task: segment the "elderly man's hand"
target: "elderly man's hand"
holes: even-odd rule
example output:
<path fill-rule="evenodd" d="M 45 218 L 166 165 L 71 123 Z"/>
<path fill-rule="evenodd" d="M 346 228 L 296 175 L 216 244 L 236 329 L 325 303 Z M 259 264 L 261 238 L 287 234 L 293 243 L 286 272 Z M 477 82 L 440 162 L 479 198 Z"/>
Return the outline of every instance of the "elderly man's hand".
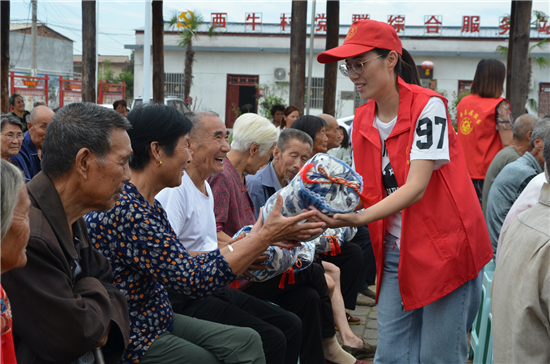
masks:
<path fill-rule="evenodd" d="M 321 233 L 326 225 L 324 222 L 306 222 L 301 224 L 297 224 L 303 220 L 307 220 L 319 213 L 318 211 L 309 211 L 296 216 L 287 218 L 282 215 L 281 211 L 283 204 L 283 199 L 278 193 L 276 202 L 271 212 L 263 225 L 261 232 L 270 240 L 272 244 L 283 241 L 306 240 L 310 238 L 313 235 Z"/>

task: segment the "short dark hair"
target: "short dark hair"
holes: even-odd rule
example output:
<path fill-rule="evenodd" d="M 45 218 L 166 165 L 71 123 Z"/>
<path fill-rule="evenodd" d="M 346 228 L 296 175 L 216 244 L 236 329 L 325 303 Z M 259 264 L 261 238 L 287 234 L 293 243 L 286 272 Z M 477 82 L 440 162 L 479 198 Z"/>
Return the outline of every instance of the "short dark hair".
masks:
<path fill-rule="evenodd" d="M 5 125 L 10 124 L 16 125 L 16 126 L 20 127 L 23 132 L 23 126 L 19 119 L 9 114 L 1 114 L 1 126 L 0 130 L 3 130 L 5 126 Z"/>
<path fill-rule="evenodd" d="M 128 131 L 131 141 L 133 152 L 130 158 L 129 164 L 131 169 L 139 171 L 146 167 L 151 157 L 150 154 L 150 146 L 153 141 L 157 141 L 168 156 L 172 156 L 181 137 L 189 133 L 194 126 L 187 117 L 176 109 L 163 104 L 146 104 L 133 109 L 126 117 L 132 125 L 132 129 Z"/>
<path fill-rule="evenodd" d="M 304 144 L 309 144 L 312 149 L 313 145 L 313 140 L 309 135 L 302 131 L 297 129 L 291 128 L 281 130 L 277 143 L 277 147 L 283 152 L 286 150 L 291 140 L 295 139 Z"/>
<path fill-rule="evenodd" d="M 497 59 L 482 59 L 477 66 L 474 79 L 471 85 L 470 92 L 483 98 L 499 98 L 503 92 L 504 82 L 506 75 L 506 69 L 504 63 Z"/>
<path fill-rule="evenodd" d="M 297 111 L 299 112 L 299 110 L 296 106 L 292 105 L 290 105 L 286 108 L 285 108 L 283 112 L 284 116 L 287 116 L 291 114 L 292 112 Z M 282 123 L 282 127 L 286 127 L 286 122 L 283 118 Z"/>
<path fill-rule="evenodd" d="M 14 94 L 10 95 L 9 100 L 9 104 L 10 106 L 14 106 L 15 102 L 15 100 L 17 97 L 21 97 L 24 100 L 22 96 L 18 93 L 12 93 Z"/>
<path fill-rule="evenodd" d="M 317 116 L 309 115 L 305 115 L 295 120 L 290 129 L 297 129 L 302 131 L 309 135 L 313 141 L 315 141 L 316 135 L 321 129 L 327 125 L 326 121 Z"/>
<path fill-rule="evenodd" d="M 113 109 L 117 110 L 116 109 L 117 107 L 122 104 L 125 108 L 127 108 L 127 104 L 125 100 L 116 100 L 113 104 Z"/>
<path fill-rule="evenodd" d="M 115 111 L 90 103 L 72 103 L 61 108 L 53 117 L 49 125 L 42 148 L 43 154 L 41 165 L 43 171 L 52 179 L 56 179 L 67 173 L 74 163 L 77 153 L 83 148 L 87 148 L 101 160 L 105 159 L 106 155 L 112 150 L 111 135 L 113 129 L 127 130 L 131 128 L 130 123 L 120 114 Z"/>
<path fill-rule="evenodd" d="M 284 112 L 285 108 L 285 106 L 279 103 L 276 103 L 272 105 L 270 112 L 271 116 L 274 117 L 275 113 L 278 111 Z"/>
<path fill-rule="evenodd" d="M 346 128 L 340 125 L 339 128 L 342 132 L 343 136 L 343 139 L 341 143 L 341 147 L 346 148 L 348 148 L 350 145 L 349 139 L 349 135 Z"/>

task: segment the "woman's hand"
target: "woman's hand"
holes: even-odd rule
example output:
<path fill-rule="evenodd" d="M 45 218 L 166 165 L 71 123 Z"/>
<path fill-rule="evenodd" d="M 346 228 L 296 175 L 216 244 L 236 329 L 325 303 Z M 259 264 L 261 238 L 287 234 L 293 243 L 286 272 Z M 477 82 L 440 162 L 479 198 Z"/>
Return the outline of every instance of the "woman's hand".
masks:
<path fill-rule="evenodd" d="M 264 235 L 270 242 L 272 244 L 284 241 L 307 240 L 313 235 L 321 233 L 326 225 L 323 221 L 299 223 L 304 220 L 308 220 L 312 221 L 312 217 L 319 213 L 316 211 L 309 211 L 296 216 L 287 218 L 282 215 L 281 211 L 283 204 L 283 198 L 278 193 L 276 202 L 271 212 L 261 228 L 259 233 Z M 259 219 L 261 221 L 261 214 Z"/>
<path fill-rule="evenodd" d="M 333 217 L 323 214 L 315 208 L 311 206 L 309 211 L 317 211 L 317 214 L 310 218 L 311 221 L 320 222 L 324 222 L 328 228 L 332 228 L 353 227 L 357 227 L 365 225 L 370 222 L 366 218 L 366 210 L 358 213 L 335 214 Z"/>

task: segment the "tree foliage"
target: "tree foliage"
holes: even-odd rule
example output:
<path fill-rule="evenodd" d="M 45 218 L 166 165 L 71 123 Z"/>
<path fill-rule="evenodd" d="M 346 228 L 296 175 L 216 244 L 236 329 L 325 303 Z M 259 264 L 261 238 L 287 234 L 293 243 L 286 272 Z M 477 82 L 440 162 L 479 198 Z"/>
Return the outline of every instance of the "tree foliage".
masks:
<path fill-rule="evenodd" d="M 189 97 L 193 79 L 192 72 L 195 52 L 193 48 L 193 41 L 198 39 L 198 34 L 201 24 L 205 23 L 204 18 L 201 13 L 195 10 L 196 11 L 183 13 L 174 12 L 171 18 L 168 22 L 171 28 L 178 29 L 180 32 L 180 40 L 178 44 L 181 47 L 186 49 L 184 64 L 184 77 L 183 81 L 185 100 Z M 207 35 L 210 39 L 216 35 L 216 28 L 212 25 L 207 28 Z M 184 18 L 179 14 L 187 14 Z"/>
<path fill-rule="evenodd" d="M 267 83 L 257 85 L 256 89 L 264 89 L 263 96 L 260 96 L 259 104 L 260 106 L 260 115 L 261 115 L 269 119 L 271 118 L 271 107 L 277 103 L 282 104 L 286 109 L 286 100 L 288 99 L 289 89 L 288 90 L 289 84 L 286 82 L 265 82 Z"/>

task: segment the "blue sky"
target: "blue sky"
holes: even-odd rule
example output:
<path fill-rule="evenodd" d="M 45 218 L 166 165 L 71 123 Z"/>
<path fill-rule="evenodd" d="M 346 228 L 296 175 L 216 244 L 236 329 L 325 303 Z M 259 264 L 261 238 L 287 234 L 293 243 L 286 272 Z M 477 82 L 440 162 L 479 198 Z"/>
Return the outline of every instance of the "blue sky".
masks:
<path fill-rule="evenodd" d="M 443 25 L 461 25 L 462 15 L 479 15 L 481 19 L 481 26 L 498 26 L 499 17 L 510 12 L 511 1 L 474 0 L 400 1 L 376 1 L 372 0 L 354 1 L 340 0 L 340 24 L 350 24 L 352 13 L 369 13 L 372 19 L 386 21 L 388 15 L 405 15 L 407 25 L 421 25 L 424 21 L 424 15 L 443 15 Z M 103 55 L 130 55 L 130 50 L 124 49 L 124 44 L 133 44 L 135 37 L 134 29 L 144 25 L 144 1 L 123 1 L 99 0 L 99 27 L 98 52 Z M 174 11 L 199 10 L 208 21 L 212 12 L 227 12 L 229 22 L 244 22 L 246 12 L 261 12 L 265 23 L 275 23 L 280 21 L 280 13 L 291 13 L 291 1 L 250 1 L 232 0 L 210 1 L 173 1 L 165 0 L 164 5 L 164 15 L 167 20 Z M 51 27 L 74 41 L 74 54 L 81 54 L 82 43 L 81 28 L 81 1 L 58 1 L 38 0 L 38 20 L 45 22 Z M 32 16 L 29 0 L 12 0 L 10 18 L 12 22 L 24 22 Z M 550 14 L 550 1 L 533 1 L 533 9 Z M 326 9 L 326 1 L 316 1 L 316 13 L 324 13 Z M 308 12 L 312 9 L 310 0 Z"/>

